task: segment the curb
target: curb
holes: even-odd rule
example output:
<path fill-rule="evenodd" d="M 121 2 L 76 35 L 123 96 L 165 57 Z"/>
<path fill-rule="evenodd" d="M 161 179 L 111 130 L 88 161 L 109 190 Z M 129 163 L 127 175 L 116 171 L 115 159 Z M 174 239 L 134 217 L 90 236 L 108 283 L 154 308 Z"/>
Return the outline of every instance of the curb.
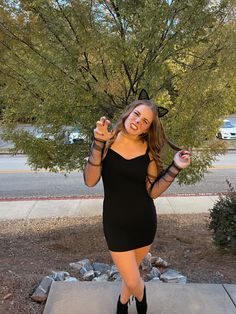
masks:
<path fill-rule="evenodd" d="M 82 195 L 80 196 L 65 196 L 59 197 L 61 196 L 55 197 L 25 197 L 5 198 L 0 198 L 0 202 L 5 202 L 24 201 L 50 201 L 54 200 L 58 201 L 62 200 L 97 200 L 102 199 L 105 197 L 102 195 Z M 203 196 L 201 197 L 212 196 L 216 196 L 225 195 L 228 193 L 226 192 L 216 192 L 214 193 L 193 193 L 173 194 L 166 194 L 162 195 L 157 198 L 183 198 L 196 197 Z"/>

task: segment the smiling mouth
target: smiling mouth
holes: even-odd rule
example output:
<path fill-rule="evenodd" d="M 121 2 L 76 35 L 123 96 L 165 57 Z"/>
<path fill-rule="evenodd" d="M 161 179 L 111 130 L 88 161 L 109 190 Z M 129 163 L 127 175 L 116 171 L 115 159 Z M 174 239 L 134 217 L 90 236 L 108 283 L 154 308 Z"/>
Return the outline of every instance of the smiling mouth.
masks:
<path fill-rule="evenodd" d="M 132 129 L 136 131 L 137 129 L 138 131 L 138 128 L 135 124 L 131 123 L 130 126 Z"/>

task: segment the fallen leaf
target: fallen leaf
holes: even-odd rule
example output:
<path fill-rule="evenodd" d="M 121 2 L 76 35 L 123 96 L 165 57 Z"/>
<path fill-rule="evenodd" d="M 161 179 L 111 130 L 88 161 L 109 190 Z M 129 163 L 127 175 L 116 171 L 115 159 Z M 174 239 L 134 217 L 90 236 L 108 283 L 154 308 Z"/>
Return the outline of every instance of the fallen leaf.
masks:
<path fill-rule="evenodd" d="M 9 299 L 12 295 L 12 293 L 9 293 L 3 297 L 3 300 L 5 300 Z"/>

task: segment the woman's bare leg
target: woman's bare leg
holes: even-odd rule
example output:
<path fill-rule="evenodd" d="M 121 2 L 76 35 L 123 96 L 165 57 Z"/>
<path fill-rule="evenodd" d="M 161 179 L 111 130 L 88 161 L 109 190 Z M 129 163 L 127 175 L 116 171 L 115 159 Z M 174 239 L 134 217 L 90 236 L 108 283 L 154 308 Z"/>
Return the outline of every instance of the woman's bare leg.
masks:
<path fill-rule="evenodd" d="M 150 249 L 151 245 L 147 246 L 140 248 L 134 250 L 135 254 L 136 260 L 138 266 L 138 268 L 141 263 L 143 259 L 148 253 Z M 132 294 L 125 283 L 125 282 L 122 278 L 121 300 L 122 303 L 126 303 L 129 299 Z M 138 298 L 139 301 L 142 300 L 143 294 L 141 298 Z"/>
<path fill-rule="evenodd" d="M 121 297 L 121 301 L 124 305 L 128 301 L 131 295 L 135 295 L 137 299 L 141 301 L 143 297 L 144 283 L 140 275 L 139 268 L 140 263 L 149 251 L 151 245 L 129 251 L 125 252 L 110 252 L 114 262 L 116 265 L 123 279 L 122 282 Z M 131 281 L 133 277 L 133 282 Z"/>

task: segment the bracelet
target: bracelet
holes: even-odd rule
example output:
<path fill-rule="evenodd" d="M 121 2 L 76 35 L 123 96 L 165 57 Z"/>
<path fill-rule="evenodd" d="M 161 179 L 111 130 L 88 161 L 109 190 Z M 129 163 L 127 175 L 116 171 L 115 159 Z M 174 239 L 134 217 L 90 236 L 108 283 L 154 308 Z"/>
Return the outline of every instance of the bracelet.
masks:
<path fill-rule="evenodd" d="M 173 161 L 171 165 L 176 168 L 176 169 L 180 171 L 184 169 L 183 168 L 178 167 L 174 161 Z"/>
<path fill-rule="evenodd" d="M 99 139 L 95 139 L 97 138 L 93 137 L 93 140 L 98 142 L 105 143 L 107 142 Z"/>
<path fill-rule="evenodd" d="M 87 161 L 90 165 L 98 167 L 101 166 L 101 162 L 100 164 L 96 164 L 92 163 L 88 158 L 88 161 Z"/>

